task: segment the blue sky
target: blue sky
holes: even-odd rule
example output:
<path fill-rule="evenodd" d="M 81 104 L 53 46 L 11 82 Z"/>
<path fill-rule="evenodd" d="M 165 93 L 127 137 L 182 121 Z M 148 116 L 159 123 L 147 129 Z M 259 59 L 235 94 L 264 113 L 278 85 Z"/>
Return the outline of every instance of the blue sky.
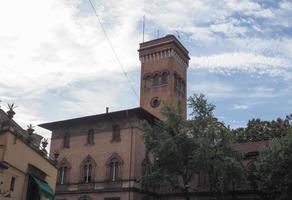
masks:
<path fill-rule="evenodd" d="M 216 117 L 233 127 L 245 126 L 250 118 L 259 118 L 269 120 L 279 117 L 284 117 L 292 111 L 292 2 L 288 0 L 183 0 L 179 1 L 169 0 L 137 0 L 92 0 L 103 25 L 123 65 L 139 94 L 140 74 L 140 66 L 137 50 L 142 39 L 142 18 L 146 16 L 145 40 L 156 39 L 158 29 L 161 37 L 166 34 L 180 35 L 180 40 L 189 51 L 191 59 L 188 74 L 188 95 L 195 93 L 204 93 L 210 102 L 216 105 Z M 132 91 L 115 58 L 109 44 L 106 40 L 98 21 L 91 8 L 88 0 L 29 0 L 16 3 L 9 1 L 0 2 L 0 97 L 3 109 L 9 101 L 18 105 L 16 119 L 23 125 L 31 123 L 35 125 L 40 123 L 101 113 L 105 111 L 105 107 L 109 106 L 111 111 L 130 108 L 139 106 L 139 101 Z M 50 137 L 48 132 L 38 127 L 37 131 L 46 137 Z"/>

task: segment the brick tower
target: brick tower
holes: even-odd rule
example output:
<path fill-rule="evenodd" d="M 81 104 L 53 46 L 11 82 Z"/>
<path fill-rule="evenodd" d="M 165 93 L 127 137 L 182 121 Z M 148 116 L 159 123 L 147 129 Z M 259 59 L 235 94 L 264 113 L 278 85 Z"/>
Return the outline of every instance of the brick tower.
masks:
<path fill-rule="evenodd" d="M 183 116 L 186 117 L 186 85 L 187 71 L 189 60 L 188 51 L 179 41 L 174 35 L 168 35 L 167 36 L 146 42 L 140 44 L 139 55 L 141 63 L 141 71 L 140 106 L 159 118 L 162 119 L 161 117 L 160 110 L 163 104 L 175 106 L 180 105 L 183 110 Z"/>

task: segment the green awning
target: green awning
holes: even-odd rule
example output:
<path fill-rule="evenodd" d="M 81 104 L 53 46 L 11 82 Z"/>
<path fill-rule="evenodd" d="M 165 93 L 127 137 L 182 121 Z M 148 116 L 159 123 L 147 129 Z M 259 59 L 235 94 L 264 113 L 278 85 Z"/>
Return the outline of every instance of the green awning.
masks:
<path fill-rule="evenodd" d="M 47 183 L 37 178 L 32 176 L 33 179 L 37 186 L 38 187 L 40 196 L 46 197 L 47 198 L 51 200 L 54 200 L 54 193 L 53 191 Z"/>

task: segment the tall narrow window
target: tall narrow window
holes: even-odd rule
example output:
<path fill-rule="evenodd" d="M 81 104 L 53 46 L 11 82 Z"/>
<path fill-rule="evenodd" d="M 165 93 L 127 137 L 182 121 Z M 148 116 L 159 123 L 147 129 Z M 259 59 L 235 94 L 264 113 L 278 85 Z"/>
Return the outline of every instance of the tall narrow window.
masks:
<path fill-rule="evenodd" d="M 89 183 L 94 181 L 94 177 L 96 165 L 96 163 L 93 158 L 89 155 L 81 162 L 80 167 L 80 182 L 85 183 Z"/>
<path fill-rule="evenodd" d="M 69 179 L 69 169 L 71 168 L 69 162 L 65 159 L 67 158 L 63 158 L 60 162 L 58 168 L 58 176 L 57 183 L 60 184 L 64 184 L 68 183 Z"/>
<path fill-rule="evenodd" d="M 153 77 L 153 86 L 158 86 L 159 84 L 159 74 L 155 74 Z"/>
<path fill-rule="evenodd" d="M 58 182 L 60 184 L 65 184 L 67 181 L 67 171 L 68 171 L 66 166 L 63 166 L 59 168 L 59 172 L 58 175 L 59 173 Z"/>
<path fill-rule="evenodd" d="M 180 91 L 182 86 L 182 82 L 181 78 L 178 78 L 177 83 L 178 83 L 177 86 Z"/>
<path fill-rule="evenodd" d="M 94 144 L 94 130 L 92 129 L 90 129 L 87 134 L 87 139 L 86 144 Z"/>
<path fill-rule="evenodd" d="M 163 72 L 161 78 L 161 84 L 168 84 L 168 73 L 167 72 Z"/>
<path fill-rule="evenodd" d="M 14 191 L 15 185 L 16 177 L 12 177 L 11 180 L 10 187 L 10 191 Z"/>
<path fill-rule="evenodd" d="M 116 181 L 118 179 L 119 175 L 119 163 L 117 159 L 112 159 L 110 163 L 110 180 L 112 181 Z"/>
<path fill-rule="evenodd" d="M 177 74 L 174 74 L 174 88 L 176 89 L 178 86 L 178 79 Z"/>
<path fill-rule="evenodd" d="M 114 125 L 113 127 L 112 138 L 112 142 L 116 142 L 120 141 L 120 126 L 118 125 Z"/>
<path fill-rule="evenodd" d="M 92 167 L 92 164 L 88 161 L 87 161 L 84 166 L 84 182 L 87 183 L 91 182 Z"/>
<path fill-rule="evenodd" d="M 182 92 L 185 96 L 186 90 L 186 85 L 184 79 L 182 82 Z"/>
<path fill-rule="evenodd" d="M 64 134 L 63 141 L 63 148 L 69 148 L 70 144 L 70 136 L 68 132 Z"/>
<path fill-rule="evenodd" d="M 113 153 L 111 157 L 107 160 L 106 164 L 107 168 L 107 178 L 112 181 L 116 181 L 120 179 L 121 177 L 121 167 L 123 164 L 123 162 L 121 158 L 117 153 Z"/>
<path fill-rule="evenodd" d="M 148 75 L 144 77 L 145 84 L 144 82 L 144 84 L 146 89 L 147 89 L 151 87 L 151 77 Z"/>

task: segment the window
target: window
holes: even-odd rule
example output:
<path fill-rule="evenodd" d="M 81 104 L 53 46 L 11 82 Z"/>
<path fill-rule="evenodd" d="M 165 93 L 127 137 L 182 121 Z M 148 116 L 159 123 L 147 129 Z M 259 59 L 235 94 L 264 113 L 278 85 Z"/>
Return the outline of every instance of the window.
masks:
<path fill-rule="evenodd" d="M 12 177 L 11 180 L 10 187 L 10 191 L 14 191 L 15 185 L 16 177 Z"/>
<path fill-rule="evenodd" d="M 167 72 L 163 72 L 161 78 L 161 84 L 168 84 L 168 73 Z"/>
<path fill-rule="evenodd" d="M 119 163 L 117 159 L 112 159 L 110 163 L 110 180 L 112 181 L 116 181 L 118 179 L 119 175 Z"/>
<path fill-rule="evenodd" d="M 114 125 L 113 127 L 112 138 L 112 142 L 116 142 L 120 141 L 120 126 L 118 125 Z"/>
<path fill-rule="evenodd" d="M 93 158 L 89 155 L 81 162 L 80 168 L 81 172 L 80 173 L 80 182 L 85 183 L 89 183 L 94 181 L 94 175 L 96 164 Z"/>
<path fill-rule="evenodd" d="M 175 90 L 178 86 L 178 79 L 177 74 L 174 74 L 174 84 Z"/>
<path fill-rule="evenodd" d="M 147 89 L 151 87 L 151 79 L 150 75 L 148 75 L 144 77 L 144 81 L 146 81 L 144 83 L 144 87 Z"/>
<path fill-rule="evenodd" d="M 121 177 L 121 167 L 123 164 L 123 162 L 121 158 L 117 153 L 113 153 L 111 157 L 107 160 L 106 164 L 107 168 L 107 178 L 111 181 L 116 181 L 120 179 Z"/>
<path fill-rule="evenodd" d="M 67 181 L 66 182 L 67 178 L 68 168 L 65 166 L 63 166 L 59 168 L 59 170 L 58 175 L 59 173 L 58 179 L 58 183 L 61 184 L 65 184 Z"/>
<path fill-rule="evenodd" d="M 182 82 L 182 93 L 185 94 L 186 92 L 186 85 L 184 79 Z"/>
<path fill-rule="evenodd" d="M 60 184 L 65 184 L 69 182 L 69 171 L 71 167 L 70 168 L 70 163 L 65 159 L 67 158 L 63 158 L 59 164 L 58 171 L 58 176 L 57 183 Z"/>
<path fill-rule="evenodd" d="M 90 129 L 87 134 L 87 139 L 86 144 L 94 144 L 94 129 Z"/>
<path fill-rule="evenodd" d="M 157 74 L 156 73 L 153 77 L 153 86 L 159 86 L 159 75 Z"/>
<path fill-rule="evenodd" d="M 150 102 L 151 107 L 155 108 L 159 107 L 160 103 L 160 99 L 157 97 L 153 97 Z"/>
<path fill-rule="evenodd" d="M 63 141 L 63 148 L 69 148 L 70 144 L 70 136 L 68 132 L 64 134 Z"/>
<path fill-rule="evenodd" d="M 181 90 L 182 86 L 182 82 L 181 78 L 178 78 L 178 82 L 177 80 L 178 84 L 179 85 L 177 85 L 179 90 Z"/>
<path fill-rule="evenodd" d="M 89 162 L 87 162 L 84 166 L 83 168 L 84 172 L 84 182 L 87 183 L 91 182 L 92 167 L 91 163 Z"/>

